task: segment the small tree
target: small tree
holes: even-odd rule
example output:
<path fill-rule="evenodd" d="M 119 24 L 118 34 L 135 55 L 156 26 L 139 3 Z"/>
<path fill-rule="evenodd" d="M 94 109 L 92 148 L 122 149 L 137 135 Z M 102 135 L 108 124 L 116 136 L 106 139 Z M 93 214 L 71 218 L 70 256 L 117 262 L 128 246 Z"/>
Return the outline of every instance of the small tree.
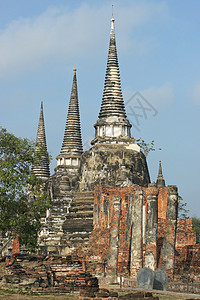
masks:
<path fill-rule="evenodd" d="M 50 205 L 50 198 L 45 184 L 32 173 L 31 169 L 34 159 L 34 143 L 28 140 L 16 137 L 12 134 L 7 132 L 6 129 L 0 127 L 0 231 L 9 233 L 9 234 L 14 237 L 18 236 L 20 243 L 25 245 L 32 252 L 36 246 L 38 233 L 41 227 L 40 219 Z"/>
<path fill-rule="evenodd" d="M 178 218 L 183 219 L 189 218 L 188 217 L 189 210 L 185 207 L 187 207 L 187 204 L 183 202 L 183 199 L 179 194 L 178 198 L 179 202 L 178 207 Z"/>
<path fill-rule="evenodd" d="M 142 138 L 140 138 L 136 140 L 137 144 L 139 145 L 142 150 L 142 151 L 146 157 L 148 157 L 146 156 L 150 153 L 149 152 L 157 150 L 156 149 L 154 143 L 155 143 L 153 139 L 150 143 L 146 143 Z M 158 150 L 163 150 L 160 148 L 158 148 Z"/>

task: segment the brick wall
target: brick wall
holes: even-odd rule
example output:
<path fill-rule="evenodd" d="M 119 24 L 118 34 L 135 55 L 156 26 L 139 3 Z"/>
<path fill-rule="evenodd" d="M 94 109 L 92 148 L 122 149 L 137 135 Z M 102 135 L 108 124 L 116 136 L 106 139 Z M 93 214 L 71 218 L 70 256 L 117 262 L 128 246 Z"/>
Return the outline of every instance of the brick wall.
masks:
<path fill-rule="evenodd" d="M 176 248 L 175 265 L 175 273 L 181 275 L 186 274 L 190 274 L 195 280 L 196 276 L 199 277 L 200 277 L 200 244 L 195 244 L 197 245 L 190 245 L 192 246 L 187 245 L 183 247 Z"/>
<path fill-rule="evenodd" d="M 114 276 L 119 275 L 135 277 L 139 269 L 146 266 L 152 269 L 160 268 L 165 269 L 170 276 L 175 272 L 180 274 L 180 270 L 187 270 L 189 265 L 195 274 L 199 269 L 198 246 L 196 246 L 196 236 L 192 228 L 192 223 L 191 219 L 177 220 L 177 210 L 178 196 L 176 186 L 169 186 L 160 188 L 156 188 L 155 184 L 150 184 L 148 188 L 141 187 L 137 185 L 133 185 L 129 187 L 118 187 L 96 186 L 94 193 L 94 228 L 91 234 L 88 244 L 84 246 L 84 251 L 79 251 L 79 255 L 83 256 L 87 263 L 87 267 L 90 272 L 99 276 L 106 275 Z"/>
<path fill-rule="evenodd" d="M 167 208 L 170 217 L 169 205 L 173 206 L 170 202 L 170 193 L 176 193 L 178 188 L 170 186 L 157 189 L 155 184 L 150 184 L 148 188 L 141 187 L 137 185 L 133 185 L 129 187 L 115 187 L 99 186 L 95 188 L 94 195 L 94 228 L 89 240 L 86 253 L 88 265 L 96 272 L 113 275 L 120 275 L 135 277 L 139 269 L 145 266 L 155 269 L 159 266 L 164 265 L 164 261 L 168 256 L 167 243 L 170 242 L 173 246 L 175 236 L 176 224 L 167 219 Z M 165 258 L 162 259 L 163 254 L 162 252 L 164 237 L 165 239 Z M 170 252 L 169 258 L 172 259 L 173 252 Z M 97 263 L 98 258 L 98 266 L 96 269 Z M 166 224 L 168 229 L 166 232 Z"/>
<path fill-rule="evenodd" d="M 200 244 L 196 244 L 196 233 L 193 231 L 192 226 L 192 219 L 187 218 L 189 219 L 178 219 L 177 224 L 176 250 L 175 263 L 175 273 L 181 275 L 187 273 L 191 275 L 199 275 L 200 273 Z"/>
<path fill-rule="evenodd" d="M 192 226 L 192 219 L 188 219 L 178 219 L 177 224 L 177 229 L 176 244 L 176 248 L 185 247 L 183 246 L 191 245 L 195 245 L 196 243 L 196 233 L 193 231 Z"/>

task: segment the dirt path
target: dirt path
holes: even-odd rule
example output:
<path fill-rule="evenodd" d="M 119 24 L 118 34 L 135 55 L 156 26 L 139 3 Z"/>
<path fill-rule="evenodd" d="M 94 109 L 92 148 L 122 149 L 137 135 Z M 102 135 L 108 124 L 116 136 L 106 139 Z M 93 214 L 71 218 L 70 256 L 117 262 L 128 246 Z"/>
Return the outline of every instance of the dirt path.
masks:
<path fill-rule="evenodd" d="M 2 288 L 0 288 L 0 299 L 17 300 L 47 300 L 77 300 L 79 296 L 79 295 L 78 291 L 73 294 L 58 294 L 36 295 L 26 295 L 18 293 L 17 292 L 10 289 Z M 160 300 L 177 300 L 196 299 L 200 299 L 200 295 L 179 293 L 167 291 L 154 291 L 156 290 L 150 291 L 150 290 L 147 292 L 152 292 L 155 296 L 159 296 Z M 101 288 L 106 288 L 110 290 L 114 290 L 120 294 L 125 294 L 142 290 L 135 288 L 125 288 L 119 289 L 121 288 L 114 286 L 116 287 L 110 286 L 112 285 L 107 286 L 103 285 L 105 286 L 101 286 Z"/>

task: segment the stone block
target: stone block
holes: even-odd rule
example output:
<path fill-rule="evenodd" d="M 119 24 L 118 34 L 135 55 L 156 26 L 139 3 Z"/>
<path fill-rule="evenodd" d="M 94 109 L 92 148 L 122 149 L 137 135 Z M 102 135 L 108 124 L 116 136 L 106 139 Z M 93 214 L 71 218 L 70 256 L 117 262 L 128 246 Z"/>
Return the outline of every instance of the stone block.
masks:
<path fill-rule="evenodd" d="M 154 276 L 154 272 L 150 269 L 145 267 L 145 268 L 140 269 L 137 275 L 137 284 L 138 288 L 151 289 L 153 289 Z"/>
<path fill-rule="evenodd" d="M 118 299 L 128 300 L 129 299 L 133 299 L 137 300 L 138 298 L 138 300 L 142 299 L 151 300 L 159 300 L 159 298 L 157 297 L 153 297 L 152 293 L 146 292 L 148 293 L 144 292 L 137 292 L 135 293 L 129 293 L 121 296 L 120 295 Z"/>
<path fill-rule="evenodd" d="M 167 273 L 163 270 L 158 269 L 154 271 L 154 278 L 153 289 L 160 290 L 166 290 L 168 279 Z"/>

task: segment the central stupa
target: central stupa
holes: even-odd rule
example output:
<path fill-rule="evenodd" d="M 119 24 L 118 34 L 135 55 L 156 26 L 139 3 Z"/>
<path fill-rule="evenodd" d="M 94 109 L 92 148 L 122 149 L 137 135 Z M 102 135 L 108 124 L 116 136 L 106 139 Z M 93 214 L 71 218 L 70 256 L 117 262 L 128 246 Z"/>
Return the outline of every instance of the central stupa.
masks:
<path fill-rule="evenodd" d="M 94 186 L 99 184 L 115 186 L 128 186 L 132 184 L 137 184 L 143 186 L 147 186 L 150 181 L 148 169 L 145 157 L 141 151 L 139 146 L 134 143 L 135 139 L 131 137 L 131 126 L 132 126 L 127 118 L 125 108 L 121 87 L 120 75 L 118 61 L 115 35 L 114 18 L 111 18 L 111 26 L 110 39 L 106 71 L 104 89 L 99 117 L 95 125 L 95 137 L 91 143 L 93 148 L 83 153 L 82 157 L 80 186 L 80 190 L 92 190 Z"/>

